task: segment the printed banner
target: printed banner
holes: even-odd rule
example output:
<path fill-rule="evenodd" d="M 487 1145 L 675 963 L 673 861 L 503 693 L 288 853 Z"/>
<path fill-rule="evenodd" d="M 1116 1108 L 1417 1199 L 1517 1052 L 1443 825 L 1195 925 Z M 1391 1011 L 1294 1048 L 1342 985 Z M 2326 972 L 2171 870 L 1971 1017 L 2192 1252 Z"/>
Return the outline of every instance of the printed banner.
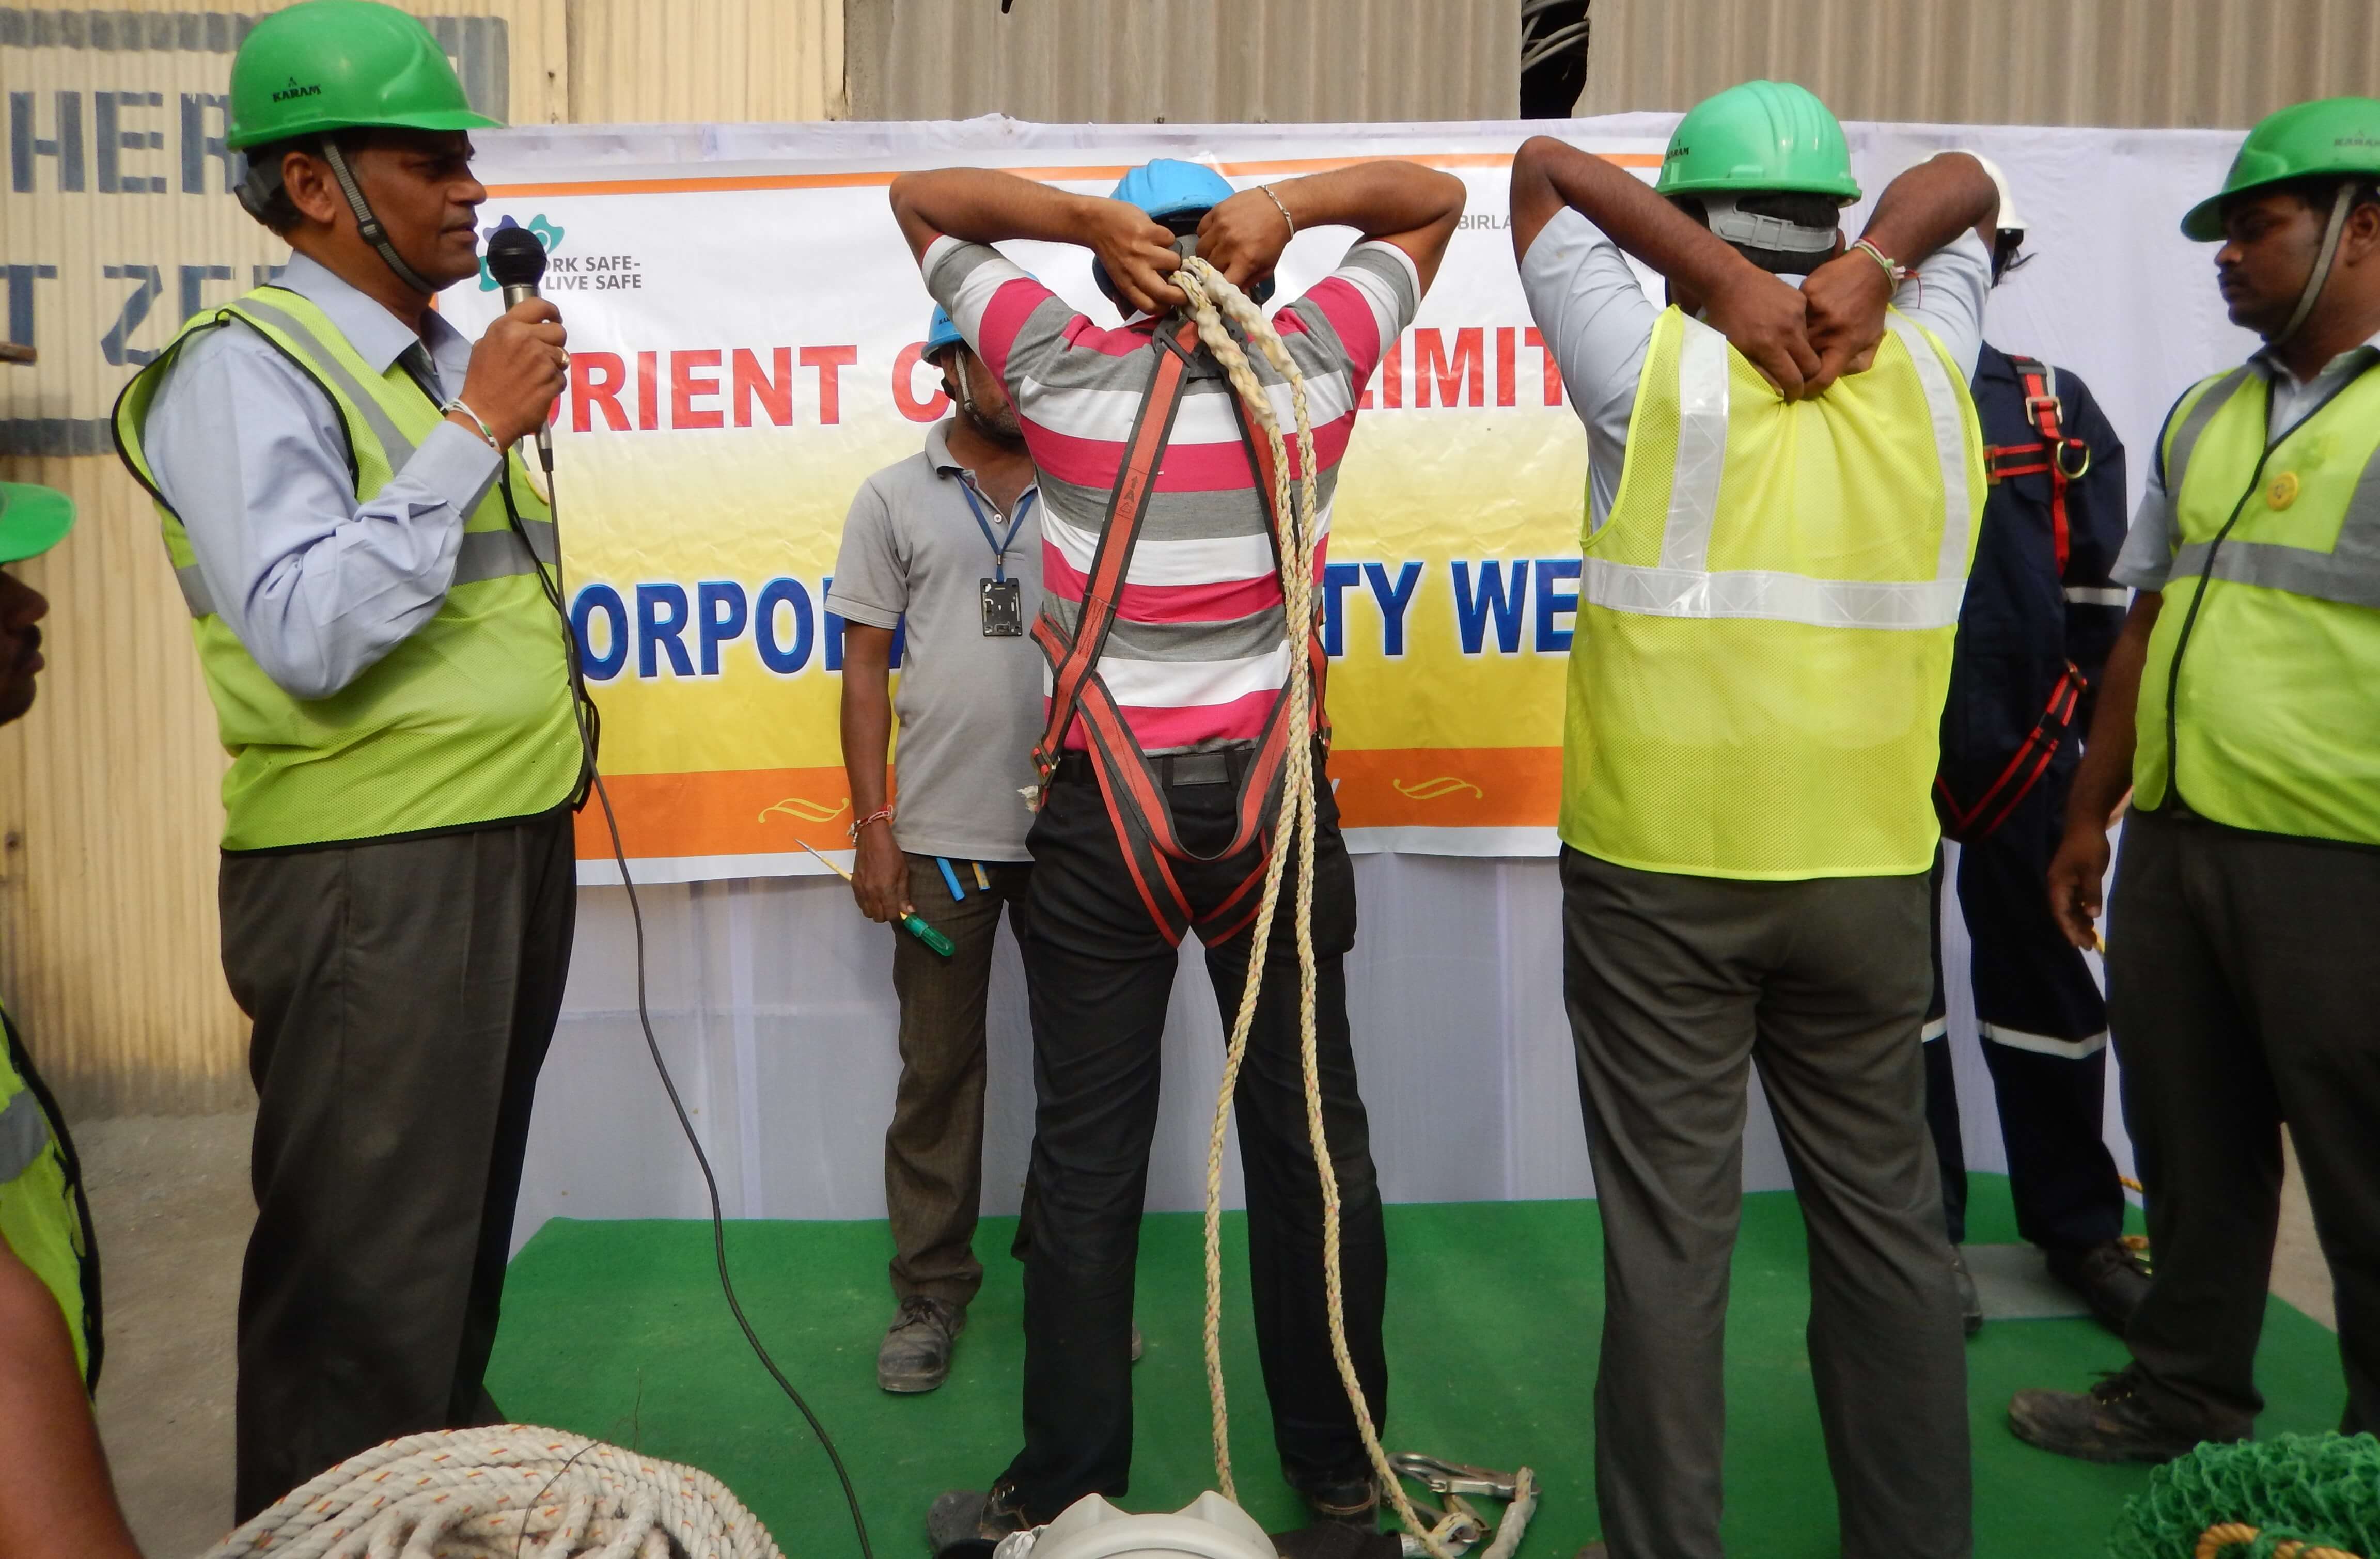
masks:
<path fill-rule="evenodd" d="M 1019 151 L 998 121 L 941 127 L 928 155 L 669 163 L 567 169 L 504 147 L 481 224 L 529 227 L 551 249 L 545 289 L 568 321 L 574 370 L 553 431 L 566 587 L 602 730 L 602 764 L 636 876 L 671 881 L 820 870 L 799 846 L 844 850 L 851 815 L 838 735 L 841 620 L 823 609 L 847 504 L 870 472 L 916 453 L 948 405 L 919 354 L 931 306 L 889 211 L 884 187 L 903 166 L 978 163 L 1100 194 L 1133 163 L 1187 150 L 1173 140 Z M 1477 855 L 1550 853 L 1559 788 L 1562 683 L 1574 619 L 1585 446 L 1520 293 L 1505 205 L 1512 136 L 1418 130 L 1379 146 L 1371 127 L 1292 138 L 1253 126 L 1245 147 L 1222 139 L 1196 150 L 1237 185 L 1289 177 L 1371 155 L 1405 155 L 1463 176 L 1471 199 L 1433 289 L 1370 387 L 1342 472 L 1324 589 L 1337 797 L 1353 847 Z M 1081 249 L 1020 243 L 1013 256 L 1093 317 L 1113 322 Z M 1282 260 L 1280 298 L 1292 297 L 1332 269 L 1354 235 L 1330 228 L 1298 235 Z M 441 306 L 475 335 L 500 308 L 485 278 L 448 292 Z M 582 880 L 616 880 L 599 810 L 581 817 Z M 1616 139 L 1589 147 L 1650 176 L 1660 143 Z"/>

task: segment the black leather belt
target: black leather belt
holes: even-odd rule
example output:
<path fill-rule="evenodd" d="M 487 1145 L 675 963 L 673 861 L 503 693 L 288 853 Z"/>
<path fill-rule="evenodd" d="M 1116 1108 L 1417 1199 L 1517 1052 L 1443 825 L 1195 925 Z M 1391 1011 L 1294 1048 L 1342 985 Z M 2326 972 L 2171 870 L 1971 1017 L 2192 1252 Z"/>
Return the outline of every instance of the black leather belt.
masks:
<path fill-rule="evenodd" d="M 1203 785 L 1237 784 L 1255 755 L 1254 744 L 1244 743 L 1214 750 L 1148 755 L 1148 765 L 1160 785 L 1168 789 Z M 1087 754 L 1074 751 L 1062 756 L 1052 777 L 1058 782 L 1096 783 L 1096 774 Z"/>

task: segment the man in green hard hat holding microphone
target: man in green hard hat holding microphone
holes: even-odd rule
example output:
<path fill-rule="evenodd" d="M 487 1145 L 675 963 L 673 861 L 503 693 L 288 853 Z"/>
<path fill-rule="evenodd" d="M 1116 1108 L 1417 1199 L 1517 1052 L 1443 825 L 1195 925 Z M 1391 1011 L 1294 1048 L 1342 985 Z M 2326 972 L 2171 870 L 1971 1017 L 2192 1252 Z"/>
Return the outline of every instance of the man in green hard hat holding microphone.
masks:
<path fill-rule="evenodd" d="M 2107 934 L 2109 1021 L 2146 1206 L 2155 1279 L 2126 1330 L 2130 1367 L 2082 1394 L 2027 1389 L 2010 1402 L 2010 1424 L 2022 1438 L 2061 1454 L 2099 1461 L 2166 1461 L 2203 1441 L 2246 1438 L 2263 1404 L 2252 1377 L 2278 1215 L 2287 1120 L 2333 1279 L 2350 1433 L 2380 1430 L 2380 100 L 2342 96 L 2277 112 L 2248 135 L 2221 192 L 2186 213 L 2182 233 L 2209 244 L 2228 317 L 2266 342 L 2245 364 L 2192 385 L 2167 416 L 2147 489 L 2113 576 L 2138 591 L 2107 672 L 2049 883 L 2053 909 L 2077 945 L 2093 945 L 2113 815 L 2131 792 Z"/>
<path fill-rule="evenodd" d="M 514 446 L 543 423 L 565 378 L 564 332 L 551 304 L 523 302 L 471 344 L 432 308 L 433 295 L 478 271 L 471 131 L 496 122 L 470 109 L 452 66 L 419 20 L 370 0 L 309 0 L 260 19 L 233 61 L 227 143 L 247 157 L 240 202 L 294 250 L 279 279 L 192 321 L 128 386 L 115 410 L 120 454 L 156 500 L 230 761 L 220 887 L 225 973 L 253 1028 L 250 1070 L 260 1097 L 251 1176 L 260 1212 L 244 1268 L 238 1340 L 237 1519 L 351 1454 L 402 1433 L 502 1420 L 484 1390 L 535 1084 L 556 1020 L 572 943 L 575 873 L 571 812 L 584 767 L 553 570 L 555 532 Z"/>
<path fill-rule="evenodd" d="M 1588 437 L 1577 643 L 1571 659 L 1561 814 L 1565 992 L 1604 1235 L 1605 1314 L 1595 1404 L 1597 1502 L 1613 1559 L 1718 1553 L 1724 1400 L 1722 1346 L 1750 1072 L 1759 1069 L 1808 1227 L 1811 1289 L 1808 1348 L 1847 1559 L 1962 1559 L 1971 1552 L 1969 1450 L 1960 1310 L 1922 1101 L 1938 728 L 1985 474 L 1971 397 L 1991 262 L 1975 228 L 1993 220 L 1998 192 L 1974 158 L 1950 152 L 1901 173 L 1883 192 L 1860 240 L 1846 247 L 1840 211 L 1860 198 L 1842 128 L 1815 95 L 1791 83 L 1754 80 L 1705 100 L 1676 127 L 1656 187 L 1551 138 L 1529 140 L 1514 157 L 1511 211 L 1524 293 Z M 1668 279 L 1668 309 L 1644 296 L 1629 256 Z"/>

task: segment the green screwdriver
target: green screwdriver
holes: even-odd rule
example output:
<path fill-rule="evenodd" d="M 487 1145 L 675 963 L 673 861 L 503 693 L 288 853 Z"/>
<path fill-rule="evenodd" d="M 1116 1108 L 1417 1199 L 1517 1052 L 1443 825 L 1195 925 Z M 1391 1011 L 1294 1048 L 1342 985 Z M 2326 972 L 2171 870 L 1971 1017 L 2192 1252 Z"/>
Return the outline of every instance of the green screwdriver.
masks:
<path fill-rule="evenodd" d="M 949 957 L 953 953 L 953 946 L 948 937 L 911 912 L 904 915 L 901 922 L 902 927 L 917 940 L 941 956 Z M 805 849 L 848 882 L 854 881 L 851 873 L 804 841 L 797 840 Z"/>

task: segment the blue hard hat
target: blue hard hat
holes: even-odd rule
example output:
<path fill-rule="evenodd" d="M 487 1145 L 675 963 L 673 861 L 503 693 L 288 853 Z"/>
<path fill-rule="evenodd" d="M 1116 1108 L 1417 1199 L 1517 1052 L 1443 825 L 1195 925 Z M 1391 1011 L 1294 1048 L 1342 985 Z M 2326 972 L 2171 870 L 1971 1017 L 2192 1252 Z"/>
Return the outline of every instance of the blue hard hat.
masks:
<path fill-rule="evenodd" d="M 932 361 L 944 350 L 950 346 L 962 344 L 964 339 L 954 322 L 943 308 L 937 306 L 932 313 L 922 354 L 926 360 Z"/>
<path fill-rule="evenodd" d="M 1237 193 L 1220 174 L 1204 164 L 1160 157 L 1129 171 L 1111 190 L 1110 198 L 1136 206 L 1155 221 L 1186 236 L 1196 224 L 1184 219 L 1196 217 Z M 1094 260 L 1094 281 L 1102 293 L 1123 308 L 1123 301 L 1102 265 Z M 1248 291 L 1253 301 L 1260 304 L 1271 298 L 1274 280 L 1267 275 Z"/>
<path fill-rule="evenodd" d="M 1220 174 L 1202 164 L 1161 157 L 1129 171 L 1114 187 L 1110 198 L 1134 204 L 1160 224 L 1175 217 L 1206 211 L 1233 195 L 1234 188 Z"/>

